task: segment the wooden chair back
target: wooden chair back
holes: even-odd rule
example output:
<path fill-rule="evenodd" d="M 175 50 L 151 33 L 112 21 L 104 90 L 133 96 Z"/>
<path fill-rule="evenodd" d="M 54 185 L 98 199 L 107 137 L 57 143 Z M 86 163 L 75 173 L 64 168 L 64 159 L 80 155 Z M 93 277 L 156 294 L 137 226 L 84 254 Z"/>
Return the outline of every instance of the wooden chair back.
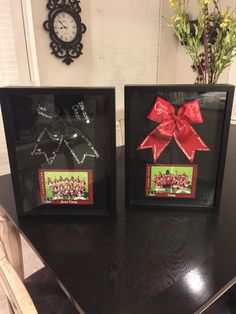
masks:
<path fill-rule="evenodd" d="M 17 314 L 36 314 L 38 313 L 28 292 L 24 285 L 23 280 L 23 273 L 22 254 L 21 250 L 19 234 L 14 226 L 4 214 L 4 211 L 0 204 L 0 285 L 5 293 L 8 299 L 10 305 L 10 309 L 12 313 Z"/>

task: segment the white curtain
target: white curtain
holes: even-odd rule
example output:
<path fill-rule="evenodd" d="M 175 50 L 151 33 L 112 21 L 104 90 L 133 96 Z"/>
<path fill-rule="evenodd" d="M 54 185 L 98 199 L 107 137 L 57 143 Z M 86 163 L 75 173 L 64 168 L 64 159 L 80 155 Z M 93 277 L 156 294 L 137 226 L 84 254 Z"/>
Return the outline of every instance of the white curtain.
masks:
<path fill-rule="evenodd" d="M 13 29 L 13 25 L 10 4 L 9 0 L 0 0 L 0 86 L 13 85 L 19 85 L 20 83 L 18 66 L 17 61 L 15 41 Z M 0 115 L 0 176 L 10 172 L 9 166 L 7 150 L 6 146 L 5 135 L 1 112 Z"/>

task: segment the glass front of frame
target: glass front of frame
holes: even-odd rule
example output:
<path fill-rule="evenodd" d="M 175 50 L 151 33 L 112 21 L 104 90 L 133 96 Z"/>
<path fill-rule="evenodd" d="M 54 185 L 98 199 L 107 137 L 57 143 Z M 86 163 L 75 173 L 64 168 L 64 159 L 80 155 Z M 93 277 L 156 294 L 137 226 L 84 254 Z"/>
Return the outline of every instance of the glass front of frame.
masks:
<path fill-rule="evenodd" d="M 55 215 L 94 214 L 107 213 L 113 208 L 114 190 L 115 149 L 114 120 L 115 105 L 114 100 L 114 89 L 91 89 L 67 88 L 49 89 L 32 88 L 26 89 L 16 88 L 12 89 L 8 88 L 2 90 L 2 106 L 12 174 L 17 205 L 20 215 L 29 214 L 45 215 L 50 214 Z"/>
<path fill-rule="evenodd" d="M 224 165 L 222 147 L 222 142 L 226 122 L 229 126 L 230 116 L 225 112 L 230 112 L 228 101 L 229 91 L 232 98 L 233 88 L 226 89 L 214 87 L 207 88 L 203 86 L 189 86 L 174 85 L 172 86 L 129 86 L 125 87 L 126 141 L 126 201 L 128 208 L 134 209 L 139 207 L 156 208 L 160 209 L 171 208 L 184 209 L 188 208 L 213 209 L 217 198 L 217 193 L 220 193 L 220 182 L 219 169 Z"/>

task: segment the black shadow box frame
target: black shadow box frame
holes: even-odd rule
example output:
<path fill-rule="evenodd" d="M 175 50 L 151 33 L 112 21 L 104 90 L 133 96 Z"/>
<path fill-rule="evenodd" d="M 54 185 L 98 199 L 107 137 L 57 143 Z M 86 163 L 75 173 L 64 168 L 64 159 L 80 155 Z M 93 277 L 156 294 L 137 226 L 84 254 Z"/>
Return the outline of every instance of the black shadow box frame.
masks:
<path fill-rule="evenodd" d="M 40 88 L 7 87 L 0 90 L 1 104 L 6 137 L 18 217 L 61 217 L 114 215 L 116 206 L 115 187 L 116 150 L 115 141 L 115 88 L 46 87 Z"/>
<path fill-rule="evenodd" d="M 125 150 L 126 204 L 126 209 L 160 210 L 160 212 L 176 211 L 203 212 L 201 211 L 214 212 L 219 209 L 228 137 L 234 91 L 234 85 L 157 85 L 125 86 L 125 136 L 126 146 Z M 194 161 L 190 162 L 173 136 L 156 161 L 154 161 L 154 155 L 151 148 L 137 149 L 142 143 L 148 147 L 146 140 L 149 134 L 162 123 L 146 117 L 154 107 L 158 96 L 172 105 L 176 116 L 180 107 L 192 101 L 198 101 L 203 122 L 198 124 L 194 123 L 190 125 L 209 149 L 209 151 L 196 151 Z M 178 184 L 182 184 L 181 177 L 187 174 L 183 172 L 186 166 L 193 167 L 191 178 L 187 183 L 188 188 L 181 188 Z M 180 179 L 177 185 L 175 176 Z M 188 194 L 177 194 L 181 191 Z"/>

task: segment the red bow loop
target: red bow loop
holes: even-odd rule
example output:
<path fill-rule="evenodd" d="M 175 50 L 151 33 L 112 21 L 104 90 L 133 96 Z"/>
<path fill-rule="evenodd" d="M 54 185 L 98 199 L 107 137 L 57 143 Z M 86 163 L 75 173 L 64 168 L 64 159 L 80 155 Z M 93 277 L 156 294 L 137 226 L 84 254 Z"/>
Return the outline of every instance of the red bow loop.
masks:
<path fill-rule="evenodd" d="M 178 116 L 182 117 L 187 118 L 190 124 L 198 123 L 203 123 L 203 120 L 201 112 L 198 101 L 196 100 L 194 100 L 180 107 L 178 111 Z"/>
<path fill-rule="evenodd" d="M 174 113 L 174 109 L 172 105 L 159 97 L 157 97 L 153 106 L 149 113 L 147 114 L 147 118 L 155 122 L 160 123 L 161 123 L 165 120 L 170 118 Z"/>
<path fill-rule="evenodd" d="M 174 108 L 171 104 L 159 97 L 157 97 L 153 106 L 147 116 L 147 118 L 160 124 L 153 131 L 152 130 L 137 149 L 138 150 L 143 149 L 152 148 L 154 161 L 156 161 L 165 148 L 171 141 L 173 137 L 180 148 L 190 161 L 193 162 L 195 154 L 195 151 L 210 151 L 209 147 L 205 144 L 197 133 L 192 127 L 191 124 L 198 123 L 203 123 L 203 119 L 201 113 L 198 101 L 194 100 L 180 107 L 176 116 L 174 112 Z"/>

